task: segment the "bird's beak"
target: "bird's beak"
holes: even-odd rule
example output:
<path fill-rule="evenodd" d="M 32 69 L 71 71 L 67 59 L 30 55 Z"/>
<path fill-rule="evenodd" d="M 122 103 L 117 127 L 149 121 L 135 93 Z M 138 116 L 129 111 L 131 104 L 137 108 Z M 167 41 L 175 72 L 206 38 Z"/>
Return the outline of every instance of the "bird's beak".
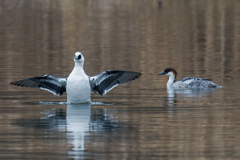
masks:
<path fill-rule="evenodd" d="M 164 71 L 161 72 L 156 75 L 165 75 Z"/>

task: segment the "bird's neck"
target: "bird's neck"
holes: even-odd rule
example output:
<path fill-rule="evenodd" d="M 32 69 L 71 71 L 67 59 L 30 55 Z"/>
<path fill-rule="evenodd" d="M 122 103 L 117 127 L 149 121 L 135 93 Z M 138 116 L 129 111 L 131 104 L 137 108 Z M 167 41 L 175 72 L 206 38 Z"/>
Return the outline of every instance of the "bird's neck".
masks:
<path fill-rule="evenodd" d="M 75 63 L 75 65 L 73 69 L 72 74 L 77 75 L 81 74 L 85 74 L 85 72 L 83 68 L 83 63 Z"/>
<path fill-rule="evenodd" d="M 167 88 L 173 87 L 171 86 L 174 84 L 175 80 L 175 76 L 174 75 L 170 75 L 169 78 L 168 82 L 167 83 Z"/>
<path fill-rule="evenodd" d="M 82 68 L 83 70 L 83 63 L 76 63 L 75 61 L 75 65 L 74 68 L 78 68 L 76 69 Z"/>

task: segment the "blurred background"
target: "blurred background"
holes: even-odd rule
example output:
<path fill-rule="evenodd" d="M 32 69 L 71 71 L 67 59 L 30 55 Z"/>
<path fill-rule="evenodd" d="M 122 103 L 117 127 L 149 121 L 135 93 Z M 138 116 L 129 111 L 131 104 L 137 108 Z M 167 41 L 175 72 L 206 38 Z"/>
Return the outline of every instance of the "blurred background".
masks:
<path fill-rule="evenodd" d="M 0 152 L 0 159 L 31 159 L 35 158 L 64 159 L 191 159 L 240 159 L 240 150 L 240 108 L 239 104 L 240 88 L 239 82 L 240 74 L 240 0 L 234 0 L 160 0 L 31 0 L 0 0 Z M 85 57 L 84 71 L 90 76 L 97 74 L 105 70 L 129 70 L 143 73 L 142 77 L 130 83 L 116 87 L 105 96 L 92 94 L 92 104 L 88 106 L 81 106 L 77 107 L 66 105 L 66 94 L 59 98 L 45 91 L 11 86 L 10 82 L 30 77 L 48 74 L 58 76 L 67 77 L 74 67 L 73 56 L 76 51 L 81 51 Z M 225 88 L 213 90 L 183 90 L 171 93 L 167 92 L 166 87 L 168 77 L 155 75 L 168 67 L 174 67 L 178 73 L 177 79 L 189 76 L 208 78 Z"/>

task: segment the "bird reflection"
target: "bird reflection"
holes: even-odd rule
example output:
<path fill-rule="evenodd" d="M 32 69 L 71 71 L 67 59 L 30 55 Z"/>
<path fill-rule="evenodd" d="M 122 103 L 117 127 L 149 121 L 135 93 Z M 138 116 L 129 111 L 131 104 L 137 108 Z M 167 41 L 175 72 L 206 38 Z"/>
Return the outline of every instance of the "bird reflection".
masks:
<path fill-rule="evenodd" d="M 176 105 L 177 103 L 177 99 L 182 98 L 180 97 L 184 97 L 185 100 L 192 100 L 193 97 L 204 97 L 209 96 L 212 92 L 216 90 L 216 88 L 201 88 L 185 89 L 180 89 L 168 88 L 167 91 L 168 96 L 167 97 L 167 105 L 172 107 Z"/>
<path fill-rule="evenodd" d="M 67 105 L 66 117 L 67 127 L 67 136 L 68 142 L 74 146 L 73 150 L 84 150 L 84 135 L 86 131 L 89 131 L 89 127 L 91 114 L 91 104 L 89 103 L 84 103 L 86 104 L 71 105 Z"/>
<path fill-rule="evenodd" d="M 67 105 L 67 109 L 60 108 L 54 109 L 45 110 L 41 112 L 44 116 L 37 118 L 17 119 L 16 123 L 12 123 L 12 125 L 20 125 L 20 126 L 33 128 L 42 129 L 46 130 L 46 134 L 51 132 L 58 131 L 66 131 L 66 135 L 67 143 L 72 145 L 72 153 L 70 150 L 69 154 L 74 156 L 82 156 L 82 151 L 86 150 L 85 145 L 86 145 L 85 140 L 85 136 L 89 135 L 89 131 L 101 131 L 107 132 L 119 128 L 119 123 L 117 119 L 112 115 L 115 111 L 113 110 L 109 111 L 103 108 L 97 109 L 91 109 L 91 103 L 86 103 L 84 104 L 74 104 L 76 105 L 71 104 Z M 105 105 L 109 105 L 108 103 Z M 100 104 L 103 105 L 105 104 Z"/>
<path fill-rule="evenodd" d="M 175 98 L 176 94 L 174 90 L 175 89 L 167 89 L 168 96 L 167 97 L 167 102 L 168 106 L 172 106 L 176 103 L 176 99 Z"/>

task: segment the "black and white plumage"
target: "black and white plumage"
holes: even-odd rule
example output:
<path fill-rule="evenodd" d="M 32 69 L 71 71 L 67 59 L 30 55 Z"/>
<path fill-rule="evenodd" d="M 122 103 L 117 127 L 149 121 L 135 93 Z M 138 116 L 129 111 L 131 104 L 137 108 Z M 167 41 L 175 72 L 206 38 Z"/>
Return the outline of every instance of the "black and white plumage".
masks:
<path fill-rule="evenodd" d="M 60 77 L 48 75 L 34 77 L 12 82 L 10 84 L 23 87 L 38 88 L 49 91 L 55 95 L 61 96 L 65 91 L 67 94 L 67 99 L 68 103 L 81 103 L 90 102 L 90 98 L 91 92 L 98 93 L 103 96 L 109 91 L 118 85 L 126 83 L 136 79 L 142 75 L 138 72 L 114 70 L 114 71 L 107 70 L 101 73 L 94 76 L 87 76 L 83 68 L 84 61 L 84 57 L 81 52 L 76 52 L 74 57 L 75 65 L 73 70 L 67 78 Z"/>
<path fill-rule="evenodd" d="M 65 91 L 66 93 L 66 86 L 67 78 L 58 77 L 49 75 L 45 74 L 47 75 L 41 76 L 39 76 L 25 79 L 14 82 L 11 82 L 10 84 L 23 87 L 34 88 L 38 88 L 49 91 L 55 95 L 61 96 Z"/>
<path fill-rule="evenodd" d="M 213 82 L 209 79 L 193 77 L 186 77 L 178 81 L 176 81 L 176 79 L 177 73 L 175 69 L 171 68 L 166 68 L 165 70 L 157 74 L 160 75 L 168 75 L 169 77 L 169 79 L 167 83 L 167 88 L 200 88 L 222 88 L 222 86 L 220 86 Z"/>
<path fill-rule="evenodd" d="M 123 71 L 115 70 L 113 71 L 107 70 L 97 75 L 88 78 L 90 78 L 91 91 L 93 92 L 97 92 L 96 91 L 101 95 L 103 96 L 109 91 L 115 87 L 120 84 L 123 84 L 133 80 L 141 76 L 141 73 L 129 71 Z"/>

